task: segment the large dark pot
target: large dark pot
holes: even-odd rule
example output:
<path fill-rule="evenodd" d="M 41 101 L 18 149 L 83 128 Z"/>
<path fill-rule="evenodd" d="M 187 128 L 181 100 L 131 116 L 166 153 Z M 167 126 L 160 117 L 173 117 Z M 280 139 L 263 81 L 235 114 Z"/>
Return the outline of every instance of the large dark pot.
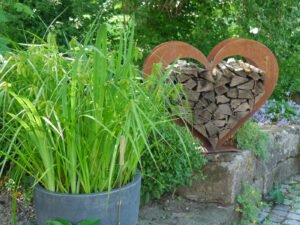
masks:
<path fill-rule="evenodd" d="M 136 225 L 138 217 L 140 198 L 141 176 L 139 173 L 132 182 L 120 188 L 111 190 L 109 193 L 107 192 L 88 194 L 68 194 L 52 192 L 48 191 L 39 185 L 35 186 L 34 195 L 35 209 L 38 225 L 47 225 L 46 221 L 61 218 L 62 218 L 72 222 L 74 225 L 83 220 L 91 218 L 97 218 L 101 220 L 101 225 L 118 225 L 120 219 L 120 225 Z M 121 206 L 119 209 L 119 202 L 121 202 Z"/>

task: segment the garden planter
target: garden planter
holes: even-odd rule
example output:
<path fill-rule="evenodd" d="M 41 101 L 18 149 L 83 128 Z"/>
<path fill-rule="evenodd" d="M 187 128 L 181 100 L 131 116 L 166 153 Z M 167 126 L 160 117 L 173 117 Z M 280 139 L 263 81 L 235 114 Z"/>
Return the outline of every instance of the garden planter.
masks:
<path fill-rule="evenodd" d="M 137 224 L 140 199 L 141 176 L 139 173 L 132 182 L 120 188 L 111 190 L 110 193 L 106 192 L 87 194 L 68 194 L 52 192 L 48 191 L 39 185 L 36 186 L 34 192 L 35 209 L 38 225 L 47 225 L 46 221 L 61 218 L 71 221 L 75 225 L 82 220 L 92 218 L 96 218 L 100 219 L 102 225 L 117 225 L 120 219 L 120 225 L 133 225 Z M 118 206 L 121 201 L 121 207 Z"/>

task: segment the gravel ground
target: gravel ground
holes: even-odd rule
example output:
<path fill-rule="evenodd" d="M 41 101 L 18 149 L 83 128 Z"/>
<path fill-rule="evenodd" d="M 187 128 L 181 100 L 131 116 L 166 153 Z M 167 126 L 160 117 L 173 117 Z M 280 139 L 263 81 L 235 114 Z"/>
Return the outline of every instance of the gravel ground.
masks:
<path fill-rule="evenodd" d="M 1 190 L 0 188 L 0 225 L 12 225 L 12 216 L 11 212 L 12 210 L 12 197 L 11 193 L 2 188 Z M 17 199 L 17 225 L 25 225 L 34 224 L 33 222 L 35 217 L 33 208 L 32 207 L 29 203 L 26 203 L 21 197 Z"/>

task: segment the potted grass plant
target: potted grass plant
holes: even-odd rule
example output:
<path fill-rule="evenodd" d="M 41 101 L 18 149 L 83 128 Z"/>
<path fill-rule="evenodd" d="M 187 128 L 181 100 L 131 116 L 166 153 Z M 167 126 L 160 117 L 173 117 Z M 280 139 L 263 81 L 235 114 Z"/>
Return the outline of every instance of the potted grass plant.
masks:
<path fill-rule="evenodd" d="M 140 193 L 141 175 L 136 169 L 143 151 L 150 149 L 147 138 L 149 133 L 158 132 L 156 125 L 168 119 L 163 108 L 165 99 L 160 85 L 152 79 L 141 83 L 141 75 L 134 64 L 136 52 L 133 36 L 133 28 L 121 34 L 119 45 L 113 49 L 109 43 L 104 25 L 97 30 L 95 45 L 90 45 L 88 40 L 82 45 L 73 41 L 67 54 L 61 54 L 56 45 L 54 36 L 49 34 L 47 43 L 31 45 L 27 51 L 20 51 L 9 56 L 1 70 L 0 88 L 3 106 L 1 141 L 9 143 L 7 148 L 1 151 L 3 167 L 9 160 L 17 167 L 15 175 L 28 174 L 34 179 L 34 199 L 38 225 L 46 225 L 49 220 L 62 219 L 70 221 L 74 224 L 90 218 L 96 218 L 104 225 L 133 225 L 137 223 Z M 86 36 L 92 40 L 93 31 Z"/>

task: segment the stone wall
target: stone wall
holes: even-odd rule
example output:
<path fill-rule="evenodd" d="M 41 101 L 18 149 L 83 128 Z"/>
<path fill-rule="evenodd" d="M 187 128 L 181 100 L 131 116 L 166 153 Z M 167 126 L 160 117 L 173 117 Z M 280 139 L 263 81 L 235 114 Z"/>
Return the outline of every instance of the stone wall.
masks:
<path fill-rule="evenodd" d="M 257 187 L 265 194 L 271 190 L 274 184 L 280 183 L 291 176 L 300 173 L 300 126 L 279 127 L 275 126 L 262 129 L 270 135 L 270 140 L 268 148 L 269 158 L 264 161 L 257 159 L 254 154 L 249 151 L 244 150 L 240 152 L 209 154 L 207 156 L 208 162 L 204 170 L 206 176 L 205 180 L 200 179 L 193 182 L 192 187 L 186 186 L 177 191 L 179 194 L 188 199 L 206 203 L 211 202 L 226 205 L 234 204 L 236 197 L 241 191 L 242 187 L 242 183 L 248 183 Z"/>

